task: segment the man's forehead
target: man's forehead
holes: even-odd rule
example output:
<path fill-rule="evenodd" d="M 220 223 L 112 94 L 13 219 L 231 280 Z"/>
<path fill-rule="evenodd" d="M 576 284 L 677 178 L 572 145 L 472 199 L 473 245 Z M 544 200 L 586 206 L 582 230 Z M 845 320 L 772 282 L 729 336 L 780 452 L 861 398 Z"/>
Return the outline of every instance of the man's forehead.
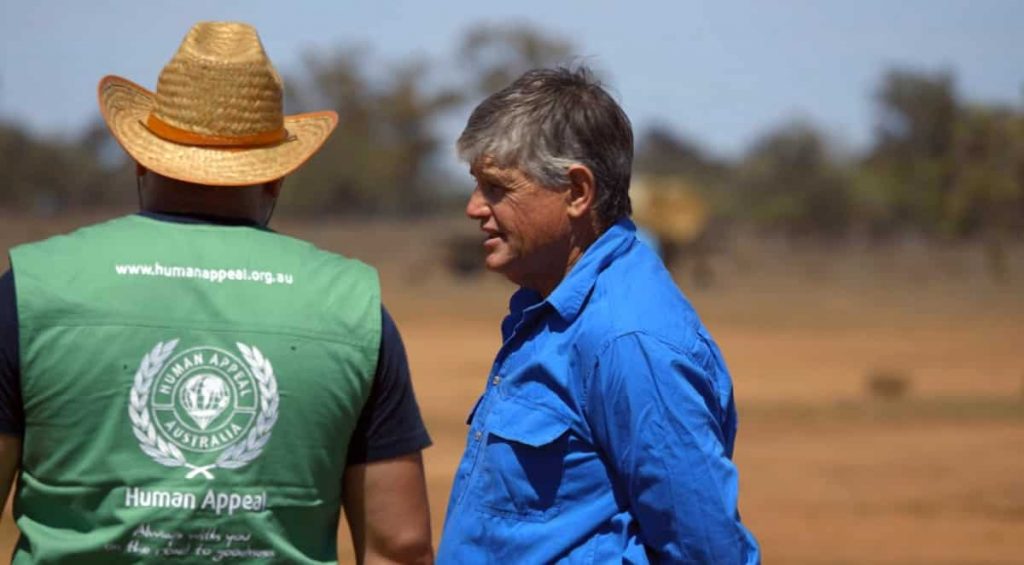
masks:
<path fill-rule="evenodd" d="M 470 173 L 474 176 L 487 176 L 491 177 L 502 176 L 506 176 L 515 173 L 516 169 L 513 167 L 501 167 L 494 158 L 489 155 L 484 155 L 474 160 L 470 165 Z"/>

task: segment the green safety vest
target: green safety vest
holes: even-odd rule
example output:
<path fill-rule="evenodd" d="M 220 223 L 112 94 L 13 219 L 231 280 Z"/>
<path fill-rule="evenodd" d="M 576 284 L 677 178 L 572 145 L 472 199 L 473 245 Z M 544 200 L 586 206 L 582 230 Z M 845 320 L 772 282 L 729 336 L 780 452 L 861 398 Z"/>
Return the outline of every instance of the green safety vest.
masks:
<path fill-rule="evenodd" d="M 379 350 L 381 313 L 377 273 L 365 264 L 323 251 L 305 242 L 255 228 L 171 223 L 131 215 L 10 251 L 16 281 L 25 429 L 14 511 L 21 534 L 13 563 L 234 562 L 334 563 L 347 446 L 371 387 Z"/>

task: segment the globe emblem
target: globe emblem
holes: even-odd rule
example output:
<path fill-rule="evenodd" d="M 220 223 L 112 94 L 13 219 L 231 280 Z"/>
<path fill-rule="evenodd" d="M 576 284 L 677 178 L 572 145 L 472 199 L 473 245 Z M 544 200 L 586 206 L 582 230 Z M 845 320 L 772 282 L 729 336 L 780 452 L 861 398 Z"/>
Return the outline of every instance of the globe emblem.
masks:
<path fill-rule="evenodd" d="M 217 375 L 208 373 L 201 373 L 190 377 L 181 388 L 181 404 L 185 411 L 199 427 L 202 431 L 227 408 L 231 401 L 231 389 L 224 379 Z"/>

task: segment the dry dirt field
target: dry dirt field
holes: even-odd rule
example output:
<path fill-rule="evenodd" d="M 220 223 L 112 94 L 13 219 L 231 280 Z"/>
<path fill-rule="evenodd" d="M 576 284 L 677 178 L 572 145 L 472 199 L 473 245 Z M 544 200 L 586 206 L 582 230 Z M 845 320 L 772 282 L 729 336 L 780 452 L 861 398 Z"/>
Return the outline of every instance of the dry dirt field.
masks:
<path fill-rule="evenodd" d="M 1008 279 L 998 284 L 986 278 L 976 249 L 935 250 L 910 245 L 883 251 L 794 250 L 778 243 L 750 242 L 715 260 L 716 282 L 708 288 L 692 288 L 684 272 L 677 278 L 722 347 L 734 377 L 741 422 L 736 454 L 741 476 L 741 510 L 746 523 L 758 537 L 767 563 L 1019 563 L 1024 550 L 1024 263 L 1024 249 L 1012 250 Z M 498 327 L 511 286 L 491 275 L 468 280 L 452 278 L 441 265 L 441 244 L 448 224 L 437 222 L 279 222 L 280 230 L 380 266 L 386 302 L 404 335 L 422 411 L 435 442 L 425 453 L 436 540 L 440 532 L 450 481 L 464 443 L 465 416 L 477 396 L 499 341 Z M 94 218 L 80 217 L 42 222 L 0 214 L 0 249 L 84 224 Z M 868 394 L 868 375 L 881 372 L 902 376 L 910 386 L 902 399 L 878 399 Z M 0 555 L 8 556 L 16 534 L 8 513 L 0 529 Z M 343 559 L 350 555 L 343 535 Z"/>

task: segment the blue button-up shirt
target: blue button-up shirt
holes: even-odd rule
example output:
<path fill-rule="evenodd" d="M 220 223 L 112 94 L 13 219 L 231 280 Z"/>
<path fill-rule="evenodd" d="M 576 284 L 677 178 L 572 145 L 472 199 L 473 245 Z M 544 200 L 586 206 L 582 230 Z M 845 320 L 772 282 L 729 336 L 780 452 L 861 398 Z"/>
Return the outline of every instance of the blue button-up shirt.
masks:
<path fill-rule="evenodd" d="M 591 246 L 548 298 L 522 288 L 511 299 L 509 316 L 502 323 L 503 344 L 495 360 L 486 389 L 470 416 L 467 446 L 455 478 L 438 555 L 439 563 L 626 563 L 669 562 L 730 564 L 760 562 L 757 542 L 741 523 L 737 507 L 737 471 L 731 459 L 736 428 L 732 384 L 719 350 L 653 250 L 637 241 L 633 223 L 623 219 L 608 230 Z"/>

